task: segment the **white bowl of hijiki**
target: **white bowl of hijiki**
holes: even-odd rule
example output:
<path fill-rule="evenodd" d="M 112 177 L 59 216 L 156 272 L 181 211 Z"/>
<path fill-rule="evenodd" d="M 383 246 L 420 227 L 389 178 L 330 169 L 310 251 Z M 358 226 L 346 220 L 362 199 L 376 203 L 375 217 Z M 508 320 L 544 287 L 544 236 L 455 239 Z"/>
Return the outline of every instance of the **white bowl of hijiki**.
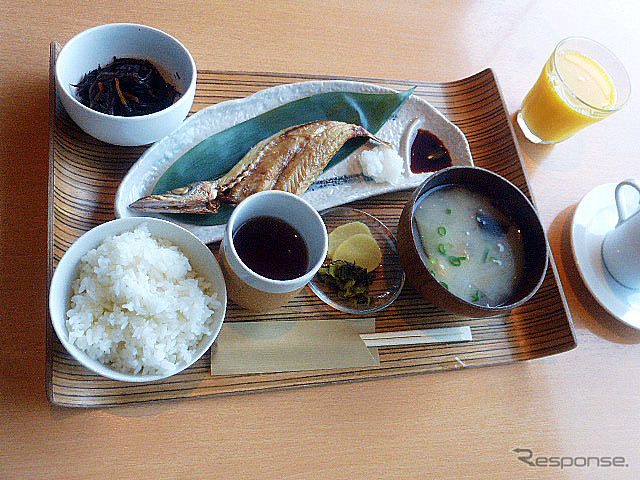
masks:
<path fill-rule="evenodd" d="M 509 311 L 525 302 L 533 296 L 544 280 L 548 261 L 548 251 L 545 233 L 535 209 L 527 197 L 512 183 L 491 171 L 477 167 L 450 167 L 434 174 L 415 190 L 402 212 L 398 228 L 398 249 L 401 263 L 409 281 L 423 297 L 444 310 L 468 316 L 490 316 Z"/>
<path fill-rule="evenodd" d="M 172 132 L 185 120 L 192 106 L 195 94 L 197 71 L 193 57 L 184 45 L 172 36 L 155 28 L 138 24 L 116 23 L 97 26 L 81 32 L 67 42 L 56 58 L 55 73 L 56 90 L 62 104 L 69 115 L 80 128 L 93 137 L 111 144 L 130 146 L 151 144 Z"/>

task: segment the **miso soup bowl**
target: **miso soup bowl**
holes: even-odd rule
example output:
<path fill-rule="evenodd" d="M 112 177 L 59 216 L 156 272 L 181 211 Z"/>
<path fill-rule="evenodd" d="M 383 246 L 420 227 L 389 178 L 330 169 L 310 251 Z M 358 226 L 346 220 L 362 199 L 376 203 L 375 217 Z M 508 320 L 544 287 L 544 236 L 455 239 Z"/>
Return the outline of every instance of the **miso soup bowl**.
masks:
<path fill-rule="evenodd" d="M 548 250 L 546 236 L 535 208 L 525 195 L 513 184 L 504 178 L 488 170 L 477 167 L 466 166 L 453 167 L 439 171 L 431 176 L 416 189 L 404 207 L 399 221 L 397 238 L 400 261 L 405 271 L 408 282 L 413 285 L 426 300 L 446 311 L 472 317 L 485 317 L 506 313 L 524 303 L 534 295 L 544 280 L 548 261 Z M 423 196 L 443 186 L 461 186 L 485 196 L 500 210 L 513 219 L 522 233 L 524 252 L 524 261 L 523 272 L 511 298 L 501 305 L 488 307 L 474 304 L 452 293 L 437 280 L 430 272 L 428 258 L 424 250 L 414 217 L 416 205 Z"/>
<path fill-rule="evenodd" d="M 127 146 L 146 145 L 161 139 L 180 126 L 190 111 L 195 95 L 197 71 L 193 57 L 184 45 L 170 35 L 155 28 L 143 25 L 126 23 L 117 23 L 97 26 L 79 33 L 66 43 L 56 59 L 55 74 L 56 90 L 62 104 L 73 121 L 85 132 L 98 139 L 111 144 Z M 75 87 L 84 75 L 100 66 L 104 66 L 112 61 L 114 56 L 118 58 L 127 57 L 149 60 L 158 70 L 167 82 L 175 86 L 180 96 L 172 105 L 160 111 L 146 115 L 126 117 L 101 113 L 82 104 L 77 96 Z"/>

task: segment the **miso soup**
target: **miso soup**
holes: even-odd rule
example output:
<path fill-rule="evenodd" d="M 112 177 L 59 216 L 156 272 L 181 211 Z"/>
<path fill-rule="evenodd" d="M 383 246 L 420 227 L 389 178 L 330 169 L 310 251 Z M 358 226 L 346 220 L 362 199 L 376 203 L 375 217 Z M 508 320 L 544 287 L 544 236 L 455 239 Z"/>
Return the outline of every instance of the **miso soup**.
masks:
<path fill-rule="evenodd" d="M 489 201 L 485 196 L 460 186 L 445 186 L 423 196 L 416 205 L 414 217 L 431 272 L 439 282 L 457 296 L 472 303 L 484 306 L 498 306 L 507 302 L 512 295 L 519 280 L 523 266 L 523 246 L 521 234 L 515 222 Z"/>

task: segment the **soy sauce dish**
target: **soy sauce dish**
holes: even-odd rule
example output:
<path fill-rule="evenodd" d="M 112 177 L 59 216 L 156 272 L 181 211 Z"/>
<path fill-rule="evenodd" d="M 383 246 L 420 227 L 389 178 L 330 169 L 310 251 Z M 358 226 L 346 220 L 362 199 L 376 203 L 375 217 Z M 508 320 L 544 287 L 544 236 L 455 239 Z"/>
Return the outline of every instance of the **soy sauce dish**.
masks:
<path fill-rule="evenodd" d="M 467 316 L 484 317 L 507 312 L 529 300 L 543 283 L 548 262 L 548 248 L 544 230 L 534 207 L 525 195 L 507 179 L 480 167 L 454 166 L 435 173 L 416 189 L 403 209 L 398 226 L 398 254 L 408 280 L 426 300 L 447 311 Z"/>

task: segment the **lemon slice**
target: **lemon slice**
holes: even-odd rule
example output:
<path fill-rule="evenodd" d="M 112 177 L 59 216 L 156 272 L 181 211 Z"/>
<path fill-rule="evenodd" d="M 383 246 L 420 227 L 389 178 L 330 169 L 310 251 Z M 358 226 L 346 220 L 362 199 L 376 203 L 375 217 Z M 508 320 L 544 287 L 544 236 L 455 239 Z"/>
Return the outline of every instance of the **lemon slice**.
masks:
<path fill-rule="evenodd" d="M 339 245 L 335 251 L 333 256 L 333 260 L 341 260 L 354 263 L 370 272 L 376 269 L 382 259 L 382 254 L 377 242 L 370 233 L 358 233 L 350 236 Z"/>
<path fill-rule="evenodd" d="M 372 237 L 372 235 L 367 225 L 358 221 L 354 221 L 336 227 L 329 235 L 328 257 L 332 259 L 334 258 L 334 254 L 339 246 L 347 239 L 357 234 L 365 234 Z"/>

